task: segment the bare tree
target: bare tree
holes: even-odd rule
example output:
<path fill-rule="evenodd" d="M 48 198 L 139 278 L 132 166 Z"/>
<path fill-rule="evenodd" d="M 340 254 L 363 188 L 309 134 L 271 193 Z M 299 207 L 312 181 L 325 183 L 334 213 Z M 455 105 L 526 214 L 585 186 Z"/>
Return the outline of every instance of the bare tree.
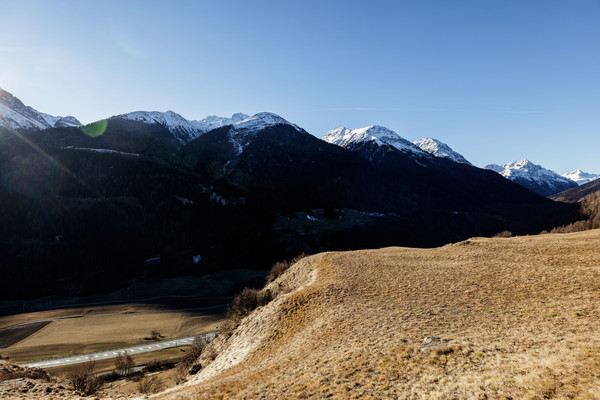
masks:
<path fill-rule="evenodd" d="M 125 352 L 118 354 L 115 358 L 115 368 L 118 373 L 122 376 L 129 375 L 132 371 L 133 367 L 135 366 L 135 362 L 132 356 Z"/>
<path fill-rule="evenodd" d="M 80 368 L 70 373 L 69 378 L 68 378 L 74 390 L 84 393 L 86 395 L 90 395 L 96 393 L 101 388 L 103 381 L 101 377 L 94 376 L 96 369 L 96 362 L 90 358 L 88 362 L 84 363 Z"/>

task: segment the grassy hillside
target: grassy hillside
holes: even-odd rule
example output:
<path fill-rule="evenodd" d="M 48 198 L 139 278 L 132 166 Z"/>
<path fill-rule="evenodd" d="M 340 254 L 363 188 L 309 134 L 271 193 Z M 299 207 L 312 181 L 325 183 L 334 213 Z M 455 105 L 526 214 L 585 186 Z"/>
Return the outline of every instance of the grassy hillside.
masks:
<path fill-rule="evenodd" d="M 477 238 L 435 249 L 389 248 L 375 250 L 321 254 L 303 259 L 270 285 L 269 289 L 278 294 L 275 300 L 250 314 L 227 341 L 217 339 L 211 346 L 222 347 L 219 355 L 184 387 L 178 387 L 158 397 L 175 399 L 252 398 L 286 399 L 295 398 L 352 398 L 449 399 L 453 398 L 496 399 L 600 398 L 600 241 L 600 230 L 577 233 L 489 239 Z"/>

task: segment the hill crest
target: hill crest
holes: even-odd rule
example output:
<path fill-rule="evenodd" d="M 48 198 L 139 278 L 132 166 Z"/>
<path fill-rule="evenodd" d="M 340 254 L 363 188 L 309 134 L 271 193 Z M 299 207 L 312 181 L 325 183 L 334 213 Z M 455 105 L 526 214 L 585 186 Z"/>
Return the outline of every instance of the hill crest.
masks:
<path fill-rule="evenodd" d="M 476 238 L 434 249 L 389 248 L 341 253 L 324 253 L 301 260 L 266 288 L 281 292 L 271 303 L 258 309 L 244 320 L 228 341 L 223 338 L 214 344 L 223 351 L 183 388 L 161 395 L 168 399 L 183 395 L 193 395 L 200 399 L 221 395 L 231 399 L 254 398 L 266 393 L 274 397 L 339 398 L 407 398 L 434 395 L 439 398 L 474 396 L 525 398 L 541 397 L 550 389 L 557 398 L 589 394 L 593 397 L 600 395 L 597 359 L 600 343 L 593 335 L 600 327 L 596 305 L 600 298 L 598 275 L 600 230 L 580 233 L 492 239 Z M 514 379 L 514 371 L 520 371 L 518 380 Z"/>

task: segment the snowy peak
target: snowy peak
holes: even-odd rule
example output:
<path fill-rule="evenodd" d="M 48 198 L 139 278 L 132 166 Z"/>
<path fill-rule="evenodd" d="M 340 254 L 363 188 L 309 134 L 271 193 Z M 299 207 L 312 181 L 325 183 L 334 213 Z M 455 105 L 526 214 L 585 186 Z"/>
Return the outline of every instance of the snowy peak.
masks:
<path fill-rule="evenodd" d="M 471 163 L 464 157 L 460 154 L 456 152 L 446 144 L 436 139 L 432 138 L 423 138 L 412 143 L 417 146 L 422 150 L 437 157 L 443 158 L 447 158 L 455 162 L 463 163 L 471 165 Z"/>
<path fill-rule="evenodd" d="M 587 173 L 580 170 L 578 170 L 562 175 L 566 178 L 572 180 L 578 184 L 578 185 L 582 185 L 590 182 L 599 178 L 600 178 L 600 175 Z"/>
<path fill-rule="evenodd" d="M 276 114 L 267 112 L 261 112 L 249 117 L 246 116 L 246 118 L 240 121 L 233 124 L 233 129 L 236 131 L 254 131 L 256 132 L 265 128 L 268 127 L 280 124 L 290 125 L 299 131 L 304 131 L 296 125 L 289 122 L 280 116 Z"/>
<path fill-rule="evenodd" d="M 394 147 L 401 151 L 422 155 L 426 155 L 422 150 L 393 131 L 383 126 L 372 125 L 367 127 L 356 129 L 351 129 L 343 127 L 338 127 L 326 133 L 320 138 L 329 143 L 343 147 L 347 147 L 354 144 L 362 143 L 372 141 L 379 145 L 389 145 Z"/>
<path fill-rule="evenodd" d="M 297 131 L 302 133 L 305 132 L 302 128 L 288 121 L 277 114 L 266 112 L 261 112 L 233 124 L 231 129 L 229 132 L 229 140 L 234 147 L 237 154 L 241 154 L 252 138 L 263 129 L 277 125 L 288 125 L 292 127 Z"/>
<path fill-rule="evenodd" d="M 12 129 L 23 129 L 28 130 L 33 129 L 38 130 L 56 127 L 74 127 L 81 126 L 81 123 L 75 118 L 71 116 L 64 117 L 58 116 L 52 116 L 38 111 L 29 106 L 25 106 L 21 101 L 10 93 L 0 89 L 0 127 Z"/>
<path fill-rule="evenodd" d="M 168 128 L 179 128 L 186 125 L 190 122 L 178 114 L 171 111 L 164 112 L 152 111 L 138 111 L 119 115 L 113 118 L 118 118 L 132 120 L 152 124 L 161 124 Z"/>
<path fill-rule="evenodd" d="M 515 161 L 510 163 L 498 165 L 499 164 L 490 164 L 484 168 L 493 170 L 508 178 L 514 178 L 519 177 L 530 180 L 538 180 L 551 177 L 565 182 L 567 179 L 558 174 L 539 165 L 533 163 L 526 159 Z"/>
<path fill-rule="evenodd" d="M 248 115 L 241 113 L 234 113 L 231 118 L 215 116 L 213 115 L 207 117 L 199 121 L 195 121 L 200 128 L 205 132 L 222 127 L 222 126 L 231 125 L 250 117 Z"/>
<path fill-rule="evenodd" d="M 192 121 L 189 121 L 180 115 L 172 111 L 163 112 L 153 111 L 137 111 L 129 113 L 118 115 L 112 118 L 129 120 L 141 122 L 148 124 L 156 124 L 161 125 L 168 129 L 179 142 L 183 144 L 192 140 L 205 132 L 200 130 L 194 125 Z"/>
<path fill-rule="evenodd" d="M 520 184 L 525 187 L 538 193 L 544 196 L 549 196 L 571 188 L 577 186 L 575 182 L 541 166 L 533 163 L 526 159 L 502 165 L 495 164 L 491 164 L 484 167 L 485 169 L 489 169 L 499 173 L 506 178 Z"/>
<path fill-rule="evenodd" d="M 112 118 L 132 120 L 150 124 L 158 124 L 163 126 L 171 132 L 180 143 L 185 144 L 195 139 L 205 133 L 223 126 L 235 124 L 249 117 L 245 114 L 237 113 L 230 118 L 211 115 L 201 120 L 188 120 L 179 114 L 172 111 L 163 112 L 153 111 L 138 111 L 119 115 Z"/>
<path fill-rule="evenodd" d="M 234 122 L 238 122 L 243 120 L 247 118 L 249 118 L 249 116 L 245 114 L 241 113 L 234 113 L 231 118 Z"/>

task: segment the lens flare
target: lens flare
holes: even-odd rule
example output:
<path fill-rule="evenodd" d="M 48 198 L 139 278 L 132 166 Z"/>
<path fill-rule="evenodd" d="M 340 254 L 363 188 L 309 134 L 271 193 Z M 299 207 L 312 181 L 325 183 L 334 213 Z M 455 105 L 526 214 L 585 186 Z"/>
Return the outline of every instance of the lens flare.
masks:
<path fill-rule="evenodd" d="M 106 130 L 108 125 L 108 121 L 104 118 L 103 120 L 97 121 L 87 125 L 80 127 L 81 131 L 88 136 L 94 138 L 100 136 L 104 134 Z"/>
<path fill-rule="evenodd" d="M 25 143 L 29 146 L 48 161 L 63 171 L 81 185 L 92 192 L 94 192 L 93 188 L 91 187 L 65 166 L 56 159 L 56 158 L 49 154 L 30 140 L 17 130 L 11 128 L 7 124 L 3 124 L 5 129 L 19 139 Z"/>

